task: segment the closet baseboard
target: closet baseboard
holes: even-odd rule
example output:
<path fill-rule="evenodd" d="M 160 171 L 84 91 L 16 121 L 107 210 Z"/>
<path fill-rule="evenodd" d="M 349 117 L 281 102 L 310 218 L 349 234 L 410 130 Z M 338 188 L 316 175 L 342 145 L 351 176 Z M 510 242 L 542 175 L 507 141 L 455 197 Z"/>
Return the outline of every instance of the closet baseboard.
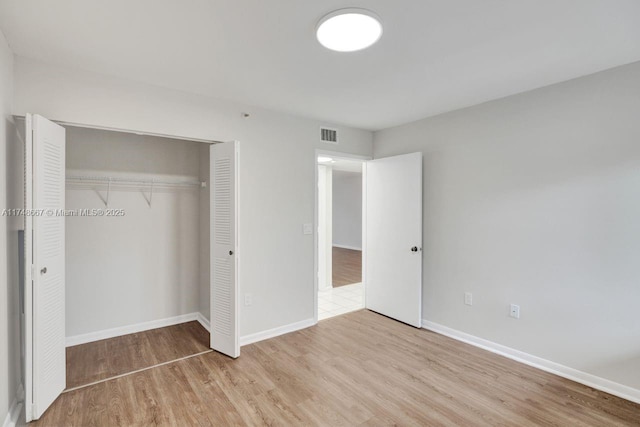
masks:
<path fill-rule="evenodd" d="M 197 321 L 208 331 L 210 331 L 210 322 L 200 311 L 188 314 L 130 325 L 84 334 L 66 337 L 66 347 L 78 345 L 116 337 L 145 331 L 158 328 L 175 325 L 192 321 Z M 302 321 L 260 332 L 243 336 L 239 338 L 241 346 L 272 338 L 288 333 L 307 328 L 316 324 L 313 318 Z"/>
<path fill-rule="evenodd" d="M 197 315 L 197 319 L 196 319 L 206 330 L 210 332 L 210 321 L 200 312 L 198 312 Z"/>
<path fill-rule="evenodd" d="M 83 334 L 66 337 L 66 347 L 78 345 L 96 341 L 144 331 L 163 327 L 175 325 L 192 321 L 198 321 L 202 324 L 199 317 L 205 318 L 198 312 L 187 314 L 130 325 Z"/>

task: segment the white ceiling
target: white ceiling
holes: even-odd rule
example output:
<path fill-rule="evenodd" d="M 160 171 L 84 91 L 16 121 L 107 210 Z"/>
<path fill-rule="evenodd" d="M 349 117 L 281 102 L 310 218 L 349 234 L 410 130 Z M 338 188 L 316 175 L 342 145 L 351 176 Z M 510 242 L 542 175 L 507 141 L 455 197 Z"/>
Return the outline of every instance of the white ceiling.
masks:
<path fill-rule="evenodd" d="M 15 53 L 19 55 L 162 86 L 372 130 L 380 129 L 640 60 L 640 0 L 333 0 L 313 1 L 291 0 L 200 0 L 181 1 L 155 0 L 0 0 L 0 25 Z M 383 19 L 384 33 L 379 43 L 367 50 L 348 54 L 328 51 L 317 43 L 313 31 L 318 20 L 329 11 L 345 7 L 367 7 Z"/>

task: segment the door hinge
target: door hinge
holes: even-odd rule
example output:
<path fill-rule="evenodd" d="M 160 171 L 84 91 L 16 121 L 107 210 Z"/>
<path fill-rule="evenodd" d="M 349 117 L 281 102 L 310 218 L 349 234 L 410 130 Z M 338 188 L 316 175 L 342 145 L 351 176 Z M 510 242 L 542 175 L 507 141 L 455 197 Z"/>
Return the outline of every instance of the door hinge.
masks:
<path fill-rule="evenodd" d="M 35 275 L 35 270 L 36 272 L 35 265 L 32 265 L 31 268 L 31 273 L 32 279 Z"/>

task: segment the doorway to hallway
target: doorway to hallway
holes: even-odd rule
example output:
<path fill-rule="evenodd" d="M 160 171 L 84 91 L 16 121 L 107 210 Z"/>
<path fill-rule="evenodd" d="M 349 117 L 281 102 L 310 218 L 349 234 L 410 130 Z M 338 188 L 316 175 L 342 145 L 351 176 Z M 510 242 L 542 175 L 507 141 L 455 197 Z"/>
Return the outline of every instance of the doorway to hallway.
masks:
<path fill-rule="evenodd" d="M 364 308 L 364 295 L 365 289 L 362 278 L 363 178 L 361 160 L 339 158 L 327 156 L 318 156 L 318 207 L 319 213 L 318 242 L 319 264 L 318 287 L 318 321 Z"/>
<path fill-rule="evenodd" d="M 315 267 L 316 271 L 314 299 L 314 320 L 321 320 L 362 308 L 368 309 L 416 327 L 422 327 L 422 262 L 423 158 L 420 152 L 381 158 L 373 160 L 348 154 L 317 150 L 313 165 L 316 169 L 317 190 L 315 204 L 317 230 Z M 334 247 L 361 252 L 361 282 L 334 287 Z M 349 194 L 343 197 L 352 207 L 357 205 L 360 209 L 359 215 L 351 215 L 360 225 L 340 220 L 340 215 L 335 215 L 340 203 L 341 185 L 333 185 L 343 172 L 360 173 L 353 186 L 360 189 L 360 196 Z M 348 243 L 343 233 L 339 232 L 340 224 L 347 225 L 342 229 L 351 232 L 359 231 L 352 243 Z M 357 170 L 341 171 L 340 162 L 344 160 Z"/>

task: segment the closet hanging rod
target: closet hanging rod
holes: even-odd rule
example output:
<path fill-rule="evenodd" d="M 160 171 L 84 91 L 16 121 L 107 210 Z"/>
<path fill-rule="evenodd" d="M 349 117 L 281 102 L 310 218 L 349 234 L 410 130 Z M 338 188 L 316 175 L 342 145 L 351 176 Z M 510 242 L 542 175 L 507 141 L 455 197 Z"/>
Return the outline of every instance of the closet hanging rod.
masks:
<path fill-rule="evenodd" d="M 202 181 L 188 180 L 144 179 L 139 179 L 118 177 L 98 176 L 71 175 L 66 177 L 66 182 L 74 184 L 100 184 L 107 185 L 111 184 L 116 185 L 145 186 L 160 186 L 183 187 L 206 187 L 206 182 Z"/>

